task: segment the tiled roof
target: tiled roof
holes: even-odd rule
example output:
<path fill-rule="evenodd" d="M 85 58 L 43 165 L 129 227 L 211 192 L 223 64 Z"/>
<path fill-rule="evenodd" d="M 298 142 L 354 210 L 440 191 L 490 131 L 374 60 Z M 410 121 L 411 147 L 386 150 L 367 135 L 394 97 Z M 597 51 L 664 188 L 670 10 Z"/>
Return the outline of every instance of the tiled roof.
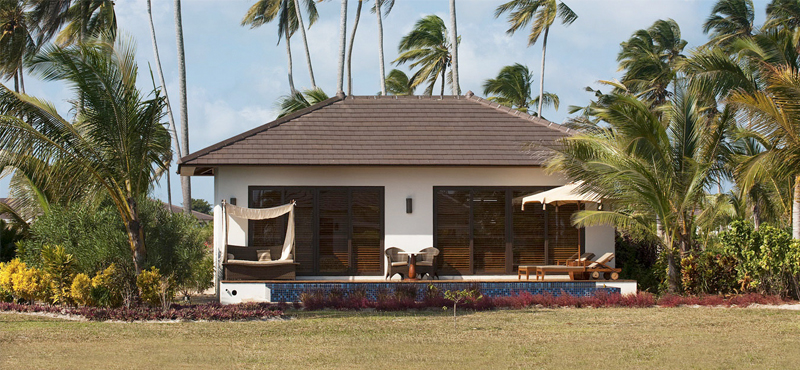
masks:
<path fill-rule="evenodd" d="M 335 97 L 191 154 L 181 159 L 180 164 L 184 174 L 200 174 L 216 166 L 237 165 L 395 165 L 448 166 L 541 166 L 548 156 L 546 147 L 555 145 L 557 140 L 569 135 L 569 130 L 557 124 L 510 109 L 469 93 L 465 96 L 373 96 Z"/>
<path fill-rule="evenodd" d="M 202 222 L 209 222 L 213 221 L 213 215 L 211 215 L 192 210 L 192 215 L 197 219 Z M 161 201 L 162 204 L 165 209 L 171 210 L 172 213 L 184 213 L 184 208 L 180 206 L 174 204 L 170 206 L 168 203 Z"/>

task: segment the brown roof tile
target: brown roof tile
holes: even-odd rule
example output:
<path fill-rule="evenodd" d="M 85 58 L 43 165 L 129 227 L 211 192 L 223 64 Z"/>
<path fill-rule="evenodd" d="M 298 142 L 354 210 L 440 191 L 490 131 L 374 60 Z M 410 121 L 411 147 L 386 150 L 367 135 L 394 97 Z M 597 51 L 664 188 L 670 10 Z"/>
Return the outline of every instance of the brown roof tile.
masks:
<path fill-rule="evenodd" d="M 181 159 L 180 166 L 201 167 L 205 168 L 228 165 L 423 165 L 467 166 L 473 165 L 522 166 L 539 166 L 547 157 L 547 146 L 554 145 L 558 139 L 570 135 L 569 130 L 557 124 L 507 108 L 468 93 L 464 96 L 427 97 L 415 96 L 401 97 L 393 96 L 335 97 L 198 151 Z M 524 146 L 532 141 L 544 146 L 530 150 Z"/>

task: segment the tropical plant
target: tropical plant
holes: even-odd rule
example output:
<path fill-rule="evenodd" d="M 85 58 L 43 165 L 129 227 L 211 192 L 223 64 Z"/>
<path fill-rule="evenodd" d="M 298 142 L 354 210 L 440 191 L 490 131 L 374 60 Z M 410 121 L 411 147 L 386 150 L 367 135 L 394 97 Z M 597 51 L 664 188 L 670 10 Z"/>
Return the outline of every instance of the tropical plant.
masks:
<path fill-rule="evenodd" d="M 348 47 L 346 60 L 347 76 L 348 83 L 347 92 L 348 95 L 352 95 L 352 86 L 353 82 L 352 73 L 352 54 L 356 33 L 360 19 L 363 4 L 365 0 L 357 0 L 358 2 L 354 21 L 349 43 Z"/>
<path fill-rule="evenodd" d="M 0 5 L 0 77 L 7 79 L 13 78 L 16 92 L 24 92 L 23 65 L 24 60 L 29 57 L 35 52 L 36 46 L 33 33 L 34 27 L 32 16 L 28 10 L 28 2 L 24 0 L 1 0 Z"/>
<path fill-rule="evenodd" d="M 41 258 L 44 266 L 43 270 L 47 273 L 51 284 L 52 294 L 53 303 L 64 304 L 70 300 L 70 289 L 75 272 L 74 269 L 75 261 L 74 256 L 66 252 L 63 246 L 52 246 L 48 245 L 42 248 Z"/>
<path fill-rule="evenodd" d="M 556 17 L 560 18 L 562 23 L 566 26 L 570 25 L 579 17 L 565 3 L 555 0 L 512 0 L 498 6 L 495 12 L 495 18 L 505 13 L 509 13 L 507 20 L 511 27 L 507 30 L 507 34 L 513 34 L 520 29 L 525 27 L 532 22 L 531 30 L 528 36 L 528 46 L 535 44 L 541 36 L 542 38 L 542 53 L 539 101 L 544 101 L 544 85 L 545 57 L 547 45 L 547 40 L 550 28 L 555 21 Z M 541 116 L 542 105 L 537 108 L 537 114 Z"/>
<path fill-rule="evenodd" d="M 710 15 L 703 25 L 703 32 L 710 35 L 711 39 L 709 44 L 725 47 L 737 39 L 752 36 L 754 29 L 754 8 L 752 0 L 719 0 L 714 6 Z"/>
<path fill-rule="evenodd" d="M 444 96 L 447 69 L 451 67 L 451 56 L 450 52 L 451 44 L 444 21 L 436 15 L 430 15 L 424 17 L 417 22 L 411 32 L 401 39 L 398 48 L 400 54 L 394 63 L 400 65 L 409 62 L 411 68 L 420 68 L 412 76 L 410 80 L 410 86 L 414 88 L 424 83 L 428 84 L 425 90 L 425 95 L 432 95 L 434 86 L 440 75 L 442 79 L 441 95 Z"/>
<path fill-rule="evenodd" d="M 717 132 L 716 127 L 727 125 L 732 118 L 731 114 L 722 114 L 712 117 L 706 115 L 698 97 L 691 93 L 679 90 L 664 109 L 653 110 L 651 101 L 638 99 L 630 94 L 615 94 L 607 106 L 596 108 L 594 114 L 608 125 L 592 131 L 565 138 L 546 167 L 548 171 L 563 173 L 569 180 L 582 181 L 581 189 L 594 191 L 605 198 L 603 210 L 577 212 L 572 221 L 578 226 L 608 224 L 659 240 L 667 255 L 669 288 L 673 292 L 678 290 L 678 274 L 675 253 L 694 249 L 695 215 L 708 187 L 715 182 L 714 172 L 720 170 L 718 158 L 724 147 L 721 143 L 726 137 L 706 133 Z"/>
<path fill-rule="evenodd" d="M 16 255 L 17 243 L 23 239 L 25 235 L 18 226 L 8 223 L 4 220 L 0 219 L 0 263 L 12 260 Z"/>
<path fill-rule="evenodd" d="M 411 86 L 409 77 L 402 71 L 397 69 L 392 69 L 389 73 L 385 80 L 386 88 L 388 94 L 395 95 L 414 95 L 415 88 Z"/>
<path fill-rule="evenodd" d="M 484 95 L 494 94 L 487 99 L 497 102 L 502 105 L 527 113 L 531 105 L 538 108 L 539 100 L 539 96 L 531 101 L 531 89 L 533 82 L 533 75 L 526 66 L 517 63 L 510 66 L 506 66 L 501 69 L 496 78 L 489 79 L 484 82 Z M 560 101 L 557 95 L 546 92 L 543 97 L 545 105 L 553 105 L 557 111 Z"/>
<path fill-rule="evenodd" d="M 278 116 L 279 118 L 292 113 L 311 106 L 325 100 L 329 99 L 328 95 L 323 91 L 320 88 L 315 89 L 305 90 L 301 92 L 297 91 L 290 95 L 284 96 L 278 99 L 278 104 L 280 111 Z"/>
<path fill-rule="evenodd" d="M 94 39 L 71 47 L 50 46 L 32 60 L 33 70 L 47 80 L 64 80 L 81 99 L 72 103 L 81 105 L 73 123 L 59 115 L 49 103 L 12 92 L 4 86 L 0 87 L 0 148 L 7 156 L 6 161 L 10 166 L 25 165 L 34 157 L 43 165 L 33 169 L 35 173 L 48 171 L 49 164 L 57 162 L 59 177 L 73 176 L 87 180 L 82 187 L 75 189 L 89 196 L 107 196 L 117 209 L 127 232 L 134 265 L 138 272 L 146 256 L 145 243 L 136 200 L 147 192 L 159 169 L 164 169 L 164 164 L 171 154 L 168 132 L 162 125 L 164 101 L 155 90 L 148 99 L 136 87 L 137 68 L 134 56 L 134 49 L 126 38 L 115 43 L 100 39 Z"/>
<path fill-rule="evenodd" d="M 453 95 L 460 95 L 460 90 L 458 68 L 459 67 L 458 60 L 458 42 L 451 43 L 452 68 L 451 66 L 452 74 L 452 87 Z M 450 40 L 458 40 L 457 32 L 456 9 L 455 0 L 450 0 Z"/>
<path fill-rule="evenodd" d="M 387 15 L 393 8 L 395 0 L 376 0 L 372 10 L 377 15 L 378 37 L 379 68 L 380 76 L 381 95 L 387 95 L 387 91 L 386 80 L 384 56 L 383 39 L 383 17 Z"/>
<path fill-rule="evenodd" d="M 681 37 L 680 27 L 673 19 L 656 21 L 650 28 L 636 31 L 629 40 L 621 44 L 621 50 L 617 58 L 620 63 L 620 70 L 624 71 L 621 81 L 631 93 L 641 96 L 652 101 L 655 106 L 663 105 L 670 97 L 673 92 L 669 90 L 669 85 L 675 83 L 679 68 L 685 57 L 682 53 L 687 44 Z"/>
<path fill-rule="evenodd" d="M 82 42 L 89 38 L 104 35 L 112 40 L 116 37 L 117 27 L 117 22 L 113 0 L 72 0 L 71 5 L 66 12 L 60 15 L 62 20 L 67 23 L 66 25 L 56 38 L 56 42 L 64 46 Z"/>
<path fill-rule="evenodd" d="M 151 0 L 147 0 L 147 10 L 150 29 L 151 39 L 153 46 L 156 70 L 162 89 L 164 96 L 166 112 L 169 123 L 169 129 L 174 145 L 174 153 L 182 157 L 186 156 L 188 148 L 182 151 L 180 143 L 180 138 L 177 131 L 172 108 L 167 91 L 166 84 L 161 64 L 152 14 Z M 171 163 L 172 157 L 171 157 L 167 167 L 168 169 L 166 174 L 167 184 L 167 191 L 168 203 L 171 208 L 172 204 L 171 184 L 169 169 Z"/>
<path fill-rule="evenodd" d="M 337 89 L 336 95 L 344 95 L 344 78 L 345 56 L 347 24 L 347 0 L 341 0 L 340 17 L 340 23 L 339 32 L 340 36 L 338 62 Z"/>
<path fill-rule="evenodd" d="M 189 151 L 189 135 L 187 95 L 186 84 L 186 68 L 181 9 L 181 4 L 180 0 L 174 0 L 174 13 L 176 32 L 177 55 L 179 75 L 179 93 L 181 128 L 181 146 L 183 150 L 182 156 L 188 155 Z M 191 176 L 181 176 L 181 183 L 184 212 L 191 215 Z"/>
<path fill-rule="evenodd" d="M 192 209 L 193 211 L 202 213 L 206 214 L 210 214 L 213 210 L 211 204 L 207 201 L 203 199 L 192 199 Z"/>

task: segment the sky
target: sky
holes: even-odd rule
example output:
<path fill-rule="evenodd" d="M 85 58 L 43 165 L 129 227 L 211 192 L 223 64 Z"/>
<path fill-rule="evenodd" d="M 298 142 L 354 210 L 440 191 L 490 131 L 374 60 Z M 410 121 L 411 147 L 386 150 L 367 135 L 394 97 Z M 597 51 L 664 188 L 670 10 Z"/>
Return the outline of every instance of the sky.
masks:
<path fill-rule="evenodd" d="M 255 0 L 183 0 L 181 4 L 186 60 L 190 152 L 194 152 L 247 130 L 272 121 L 277 115 L 276 100 L 288 92 L 286 47 L 278 43 L 277 24 L 268 24 L 256 29 L 240 26 L 241 19 Z M 621 43 L 637 30 L 649 27 L 658 19 L 674 19 L 680 25 L 683 38 L 688 41 L 687 51 L 705 43 L 708 37 L 702 33 L 702 24 L 709 15 L 715 2 L 711 0 L 566 0 L 579 18 L 568 28 L 558 23 L 551 28 L 546 54 L 545 91 L 557 94 L 561 100 L 560 110 L 544 109 L 543 117 L 560 124 L 568 117 L 567 106 L 586 105 L 593 96 L 583 89 L 587 86 L 607 90 L 597 81 L 620 78 L 616 58 Z M 512 35 L 506 33 L 508 26 L 505 16 L 494 18 L 494 9 L 505 1 L 483 0 L 457 0 L 458 32 L 462 40 L 459 49 L 459 70 L 461 89 L 482 96 L 482 83 L 495 76 L 503 66 L 519 63 L 526 65 L 534 72 L 534 95 L 538 94 L 541 42 L 527 47 L 529 28 Z M 320 19 L 306 31 L 317 85 L 332 96 L 336 89 L 340 1 L 328 0 L 317 4 Z M 399 40 L 412 29 L 415 22 L 426 15 L 435 14 L 449 22 L 449 0 L 397 0 L 395 7 L 383 20 L 386 72 L 396 67 L 412 75 L 406 66 L 393 66 Z M 353 95 L 373 95 L 380 91 L 378 56 L 377 21 L 368 1 L 363 10 L 353 50 Z M 149 68 L 155 70 L 153 52 L 145 0 L 116 0 L 119 32 L 129 35 L 136 42 L 140 89 L 148 91 L 153 88 Z M 169 97 L 178 122 L 178 73 L 173 0 L 152 0 L 156 34 Z M 45 82 L 26 74 L 26 93 L 52 102 L 63 116 L 69 113 L 68 100 L 74 95 L 67 85 L 57 82 Z M 310 83 L 302 42 L 298 32 L 291 40 L 294 65 L 294 80 L 297 88 L 309 88 Z M 213 177 L 192 177 L 192 196 L 213 202 Z M 179 205 L 182 201 L 178 175 L 172 173 L 172 202 Z M 755 0 L 756 25 L 763 24 L 766 1 Z M 166 180 L 161 180 L 152 196 L 167 200 Z M 348 28 L 352 27 L 357 1 L 350 0 L 348 14 Z M 7 196 L 8 178 L 0 181 L 0 197 Z"/>

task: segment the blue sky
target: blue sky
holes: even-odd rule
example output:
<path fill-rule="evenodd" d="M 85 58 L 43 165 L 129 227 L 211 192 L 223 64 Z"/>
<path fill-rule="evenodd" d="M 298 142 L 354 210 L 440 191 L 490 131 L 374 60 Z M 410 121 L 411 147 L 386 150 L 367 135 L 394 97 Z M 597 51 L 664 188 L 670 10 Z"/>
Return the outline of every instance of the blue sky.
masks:
<path fill-rule="evenodd" d="M 182 8 L 187 68 L 188 110 L 191 152 L 198 150 L 274 119 L 277 111 L 275 100 L 288 92 L 285 45 L 277 45 L 277 25 L 269 24 L 257 29 L 239 26 L 241 19 L 254 0 L 182 0 Z M 677 21 L 690 49 L 705 43 L 707 38 L 702 32 L 702 24 L 716 1 L 706 0 L 568 0 L 567 4 L 580 16 L 569 28 L 559 25 L 552 27 L 548 41 L 545 82 L 545 90 L 560 95 L 561 110 L 545 109 L 543 116 L 559 124 L 568 117 L 566 109 L 570 105 L 585 105 L 592 96 L 582 89 L 588 86 L 601 88 L 596 81 L 619 78 L 616 60 L 620 42 L 627 40 L 634 31 L 649 27 L 655 20 L 671 18 Z M 526 64 L 535 74 L 536 94 L 538 90 L 541 44 L 527 47 L 527 30 L 512 36 L 506 35 L 507 24 L 504 17 L 494 19 L 494 9 L 504 1 L 484 0 L 457 0 L 458 28 L 462 41 L 459 51 L 461 88 L 481 95 L 483 81 L 496 75 L 501 67 L 515 63 Z M 339 1 L 331 0 L 317 4 L 320 19 L 307 31 L 317 85 L 331 95 L 335 94 L 337 71 Z M 353 54 L 354 95 L 372 95 L 379 91 L 376 17 L 364 5 Z M 445 19 L 449 16 L 448 0 L 398 0 L 395 8 L 384 20 L 384 44 L 387 74 L 397 54 L 397 44 L 419 18 L 434 13 Z M 147 65 L 154 61 L 145 0 L 117 0 L 116 9 L 120 29 L 134 38 L 138 46 L 137 58 L 140 70 L 139 85 L 144 89 L 152 88 Z M 167 87 L 174 109 L 178 106 L 178 71 L 172 0 L 152 0 L 155 25 Z M 26 93 L 53 102 L 63 115 L 69 113 L 66 102 L 73 94 L 61 83 L 38 81 L 35 76 L 26 76 Z M 295 84 L 298 88 L 310 86 L 301 39 L 292 37 Z M 194 177 L 193 197 L 213 201 L 213 180 L 209 177 Z M 756 24 L 763 24 L 766 1 L 755 0 Z M 173 203 L 181 203 L 178 175 L 173 174 Z M 154 196 L 167 200 L 166 181 L 154 190 Z M 352 26 L 357 1 L 350 0 L 348 27 Z M 7 179 L 0 182 L 0 197 L 6 196 L 8 183 Z"/>

